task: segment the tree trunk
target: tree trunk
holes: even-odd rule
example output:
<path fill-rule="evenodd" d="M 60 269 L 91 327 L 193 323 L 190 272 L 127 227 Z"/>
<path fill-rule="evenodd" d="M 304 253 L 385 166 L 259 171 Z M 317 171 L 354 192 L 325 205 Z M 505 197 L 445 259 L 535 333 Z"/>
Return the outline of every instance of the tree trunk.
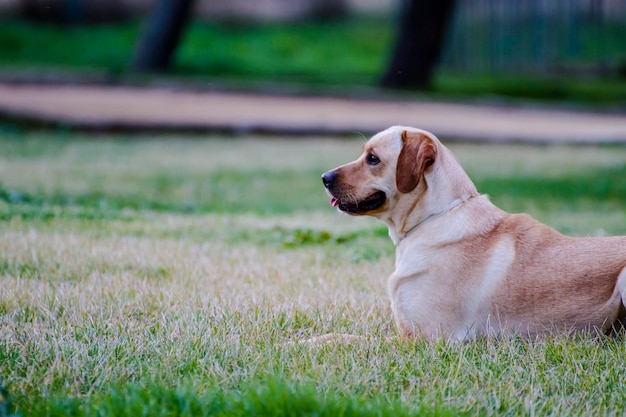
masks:
<path fill-rule="evenodd" d="M 159 0 L 149 18 L 144 32 L 137 46 L 131 65 L 132 70 L 138 72 L 151 72 L 164 71 L 168 69 L 173 55 L 178 45 L 181 35 L 188 20 L 194 0 Z"/>
<path fill-rule="evenodd" d="M 429 86 L 434 68 L 437 63 L 454 6 L 454 0 L 403 0 L 397 37 L 392 56 L 380 83 L 384 87 L 404 89 L 424 89 Z"/>

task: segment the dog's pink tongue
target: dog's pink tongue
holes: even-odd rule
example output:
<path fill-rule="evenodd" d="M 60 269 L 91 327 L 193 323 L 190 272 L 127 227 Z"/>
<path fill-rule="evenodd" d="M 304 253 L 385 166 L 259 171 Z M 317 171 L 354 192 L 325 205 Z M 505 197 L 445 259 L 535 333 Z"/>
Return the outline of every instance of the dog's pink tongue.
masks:
<path fill-rule="evenodd" d="M 340 203 L 340 202 L 337 198 L 333 197 L 332 197 L 330 201 L 331 206 L 333 207 L 337 207 Z"/>

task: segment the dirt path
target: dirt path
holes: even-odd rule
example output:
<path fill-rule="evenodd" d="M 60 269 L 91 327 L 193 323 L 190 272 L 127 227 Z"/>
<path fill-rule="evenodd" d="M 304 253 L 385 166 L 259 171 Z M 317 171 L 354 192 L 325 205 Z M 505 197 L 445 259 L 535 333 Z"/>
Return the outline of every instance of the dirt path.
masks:
<path fill-rule="evenodd" d="M 409 125 L 424 128 L 446 139 L 498 142 L 518 141 L 544 143 L 626 143 L 626 115 L 518 107 L 419 101 L 387 101 L 292 97 L 230 93 L 200 92 L 166 89 L 97 86 L 64 86 L 25 84 L 0 84 L 0 117 L 46 124 L 66 126 L 88 130 L 121 131 L 181 131 L 246 133 L 251 132 L 293 135 L 306 134 L 341 135 L 370 134 L 395 124 Z"/>

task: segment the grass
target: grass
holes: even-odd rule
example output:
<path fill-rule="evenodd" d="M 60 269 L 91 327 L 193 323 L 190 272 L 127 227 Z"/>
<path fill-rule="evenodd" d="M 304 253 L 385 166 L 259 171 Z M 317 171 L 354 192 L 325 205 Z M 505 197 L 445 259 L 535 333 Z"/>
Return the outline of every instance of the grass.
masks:
<path fill-rule="evenodd" d="M 557 337 L 543 341 L 481 340 L 458 345 L 402 341 L 396 337 L 384 284 L 393 267 L 393 248 L 382 225 L 371 219 L 341 216 L 329 207 L 318 176 L 325 170 L 357 156 L 362 140 L 239 138 L 81 136 L 54 132 L 27 133 L 4 130 L 0 140 L 0 335 L 0 413 L 24 416 L 57 415 L 92 416 L 143 415 L 164 416 L 219 415 L 350 416 L 408 415 L 443 416 L 470 415 L 619 415 L 625 413 L 623 400 L 626 345 L 620 339 L 590 339 Z M 509 211 L 527 211 L 560 230 L 577 235 L 625 234 L 626 148 L 490 146 L 452 144 L 452 148 L 482 190 Z M 362 334 L 366 338 L 351 345 L 308 346 L 289 342 L 330 332 Z"/>
<path fill-rule="evenodd" d="M 355 17 L 350 19 L 274 24 L 225 24 L 194 22 L 188 29 L 177 53 L 175 66 L 169 76 L 177 80 L 192 78 L 201 84 L 243 85 L 249 87 L 271 83 L 273 87 L 287 82 L 309 92 L 349 92 L 356 88 L 376 86 L 389 56 L 394 24 L 390 17 Z M 59 71 L 73 74 L 98 73 L 135 81 L 128 73 L 128 65 L 141 30 L 139 21 L 93 26 L 63 27 L 4 20 L 0 26 L 0 63 L 6 71 Z M 621 105 L 626 97 L 625 83 L 616 78 L 580 78 L 563 76 L 543 77 L 465 73 L 440 71 L 434 81 L 431 94 L 447 96 L 470 96 L 498 95 L 546 100 L 570 100 L 585 103 Z M 608 43 L 590 36 L 581 46 L 584 59 L 598 59 L 593 55 L 602 50 L 606 59 L 619 61 L 623 55 L 622 35 L 625 27 L 617 25 L 611 31 L 614 39 Z"/>
<path fill-rule="evenodd" d="M 388 19 L 370 19 L 327 22 L 300 22 L 296 24 L 251 25 L 237 24 L 226 25 L 195 22 L 188 29 L 177 53 L 175 75 L 206 76 L 244 80 L 278 80 L 309 83 L 338 84 L 350 79 L 353 84 L 370 84 L 381 70 L 385 58 L 384 47 L 391 41 L 392 33 Z M 24 22 L 8 21 L 0 29 L 0 64 L 12 67 L 43 67 L 102 70 L 116 74 L 126 72 L 136 42 L 141 33 L 141 23 L 135 22 L 95 26 L 65 28 L 52 25 L 30 24 Z"/>

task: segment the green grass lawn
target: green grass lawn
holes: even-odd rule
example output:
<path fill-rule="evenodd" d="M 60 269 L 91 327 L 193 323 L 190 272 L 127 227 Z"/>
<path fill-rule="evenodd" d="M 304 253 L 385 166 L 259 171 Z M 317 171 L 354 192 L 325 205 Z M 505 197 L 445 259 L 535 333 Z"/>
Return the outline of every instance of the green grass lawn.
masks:
<path fill-rule="evenodd" d="M 271 24 L 224 24 L 194 22 L 186 32 L 177 54 L 174 69 L 166 78 L 180 80 L 192 79 L 201 84 L 241 85 L 251 88 L 269 83 L 298 85 L 301 90 L 312 92 L 349 92 L 356 88 L 375 87 L 383 71 L 391 50 L 394 23 L 390 17 L 356 17 L 342 20 Z M 0 64 L 5 71 L 57 72 L 75 74 L 109 74 L 124 80 L 138 81 L 142 78 L 129 77 L 128 68 L 141 28 L 139 21 L 107 25 L 66 27 L 5 21 L 0 24 Z M 576 78 L 559 76 L 545 78 L 524 76 L 471 74 L 440 71 L 434 81 L 431 94 L 456 97 L 494 95 L 552 100 L 571 100 L 584 103 L 621 104 L 626 98 L 626 83 L 619 79 Z M 591 38 L 584 46 L 589 55 L 610 47 L 606 53 L 613 57 L 623 55 L 623 45 L 619 41 L 598 45 L 599 40 Z M 616 39 L 622 39 L 626 29 L 620 26 L 614 29 Z"/>
<path fill-rule="evenodd" d="M 481 340 L 460 344 L 412 342 L 397 339 L 384 286 L 393 268 L 394 249 L 383 225 L 372 219 L 345 217 L 329 207 L 319 174 L 358 155 L 363 139 L 281 139 L 250 137 L 109 136 L 3 130 L 0 136 L 0 386 L 0 413 L 25 416 L 56 415 L 244 416 L 253 415 L 299 416 L 460 415 L 622 415 L 624 411 L 626 345 L 620 339 L 592 339 L 557 337 L 543 341 L 509 340 Z M 576 235 L 626 234 L 626 147 L 538 147 L 451 144 L 452 149 L 483 192 L 508 211 L 526 211 L 563 232 Z M 314 346 L 288 343 L 333 331 L 366 336 L 352 345 Z"/>

